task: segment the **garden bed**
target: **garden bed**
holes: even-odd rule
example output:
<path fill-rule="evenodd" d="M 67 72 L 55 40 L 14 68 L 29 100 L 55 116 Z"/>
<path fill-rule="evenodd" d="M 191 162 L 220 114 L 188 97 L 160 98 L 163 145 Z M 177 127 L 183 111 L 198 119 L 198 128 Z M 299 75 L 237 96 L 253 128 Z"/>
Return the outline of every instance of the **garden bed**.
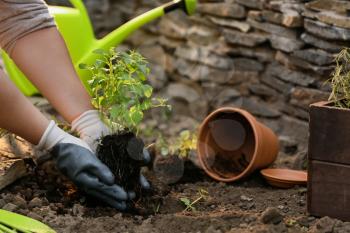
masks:
<path fill-rule="evenodd" d="M 196 171 L 196 178 L 191 180 L 185 180 L 175 185 L 170 186 L 164 185 L 157 181 L 151 171 L 145 173 L 151 181 L 155 190 L 152 196 L 144 197 L 144 201 L 137 204 L 144 207 L 142 211 L 133 211 L 133 213 L 121 213 L 112 208 L 108 207 L 82 195 L 73 188 L 68 181 L 56 172 L 50 161 L 42 164 L 36 169 L 32 169 L 30 175 L 20 180 L 3 190 L 0 201 L 0 207 L 35 218 L 49 225 L 58 232 L 188 232 L 308 232 L 332 232 L 326 229 L 332 229 L 347 230 L 348 224 L 328 218 L 317 219 L 306 214 L 306 187 L 297 187 L 286 190 L 272 188 L 266 184 L 259 174 L 255 174 L 248 180 L 232 184 L 221 183 L 213 181 L 200 171 Z M 183 211 L 186 207 L 179 199 L 185 197 L 192 201 L 199 197 L 198 189 L 206 190 L 208 194 L 207 198 L 195 204 L 196 211 Z"/>

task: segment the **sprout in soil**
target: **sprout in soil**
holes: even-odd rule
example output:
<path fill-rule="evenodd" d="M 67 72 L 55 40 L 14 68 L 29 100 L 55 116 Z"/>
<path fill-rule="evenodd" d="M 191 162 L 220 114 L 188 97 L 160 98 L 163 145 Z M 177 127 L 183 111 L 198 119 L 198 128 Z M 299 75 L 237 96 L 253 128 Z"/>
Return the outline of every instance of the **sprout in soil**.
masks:
<path fill-rule="evenodd" d="M 156 174 L 157 178 L 163 183 L 168 184 L 173 184 L 179 181 L 183 177 L 185 170 L 185 161 L 191 159 L 192 152 L 195 150 L 197 142 L 197 138 L 195 134 L 194 134 L 188 130 L 185 130 L 180 133 L 179 137 L 175 138 L 167 139 L 167 140 L 160 134 L 157 141 L 155 146 L 158 153 L 154 160 L 153 169 Z"/>
<path fill-rule="evenodd" d="M 170 107 L 165 99 L 161 98 L 153 98 L 153 88 L 146 83 L 150 71 L 147 61 L 142 55 L 135 51 L 121 52 L 117 52 L 115 48 L 111 48 L 107 51 L 101 49 L 93 51 L 98 57 L 93 64 L 81 64 L 79 68 L 89 70 L 93 76 L 88 82 L 91 92 L 93 105 L 100 113 L 101 119 L 112 129 L 112 134 L 103 136 L 97 148 L 97 155 L 101 161 L 105 163 L 115 175 L 115 182 L 123 187 L 127 190 L 132 190 L 139 191 L 139 172 L 142 165 L 144 143 L 138 136 L 140 129 L 140 124 L 144 117 L 144 112 L 150 109 L 158 107 Z"/>
<path fill-rule="evenodd" d="M 181 158 L 187 158 L 190 154 L 190 152 L 196 149 L 197 143 L 197 135 L 189 130 L 184 130 L 180 132 L 179 137 L 172 139 L 166 140 L 165 137 L 160 134 L 156 143 L 156 147 L 158 151 L 159 150 L 161 155 L 165 157 L 171 155 L 176 155 L 180 157 Z"/>
<path fill-rule="evenodd" d="M 341 108 L 350 108 L 350 48 L 345 48 L 335 57 L 336 66 L 329 81 L 332 87 L 332 91 L 329 97 L 329 100 L 334 102 L 334 106 Z"/>
<path fill-rule="evenodd" d="M 189 198 L 185 197 L 180 198 L 180 201 L 187 207 L 182 211 L 196 211 L 195 204 L 202 200 L 206 200 L 208 197 L 208 191 L 205 190 L 201 188 L 201 189 L 198 190 L 198 195 L 200 196 L 193 201 L 192 202 Z"/>

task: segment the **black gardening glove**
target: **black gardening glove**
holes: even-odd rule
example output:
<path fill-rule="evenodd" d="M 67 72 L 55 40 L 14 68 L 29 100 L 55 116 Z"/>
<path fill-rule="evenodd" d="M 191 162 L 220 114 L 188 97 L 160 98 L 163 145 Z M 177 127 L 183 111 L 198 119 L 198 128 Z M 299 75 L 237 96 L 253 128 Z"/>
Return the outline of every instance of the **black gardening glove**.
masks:
<path fill-rule="evenodd" d="M 65 175 L 77 185 L 77 187 L 88 194 L 101 200 L 119 210 L 126 210 L 126 201 L 133 198 L 134 194 L 127 194 L 124 189 L 115 184 L 114 183 L 114 176 L 107 166 L 100 161 L 90 150 L 78 145 L 70 143 L 58 143 L 52 148 L 51 152 L 56 162 L 57 168 Z M 149 183 L 143 178 L 140 179 L 144 185 L 149 187 Z"/>
<path fill-rule="evenodd" d="M 151 161 L 151 157 L 149 151 L 145 148 L 144 147 L 140 157 L 135 160 L 141 161 L 140 162 L 142 166 L 147 166 Z M 139 181 L 142 189 L 146 190 L 150 190 L 151 186 L 150 184 L 145 177 L 141 174 L 140 173 Z M 136 197 L 136 195 L 134 191 L 128 191 L 129 198 L 132 199 Z"/>

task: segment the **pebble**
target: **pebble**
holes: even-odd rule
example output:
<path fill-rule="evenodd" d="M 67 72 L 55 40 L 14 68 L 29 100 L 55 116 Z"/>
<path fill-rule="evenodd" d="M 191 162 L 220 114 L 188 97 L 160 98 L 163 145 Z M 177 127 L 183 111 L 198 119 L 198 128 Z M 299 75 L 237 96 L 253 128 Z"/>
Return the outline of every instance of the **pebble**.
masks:
<path fill-rule="evenodd" d="M 27 208 L 27 203 L 21 196 L 17 195 L 13 197 L 12 203 L 14 204 L 20 208 L 22 209 Z"/>
<path fill-rule="evenodd" d="M 249 202 L 253 200 L 253 198 L 248 197 L 244 195 L 240 196 L 240 199 L 243 201 L 248 201 Z"/>
<path fill-rule="evenodd" d="M 43 217 L 42 217 L 36 213 L 34 212 L 29 212 L 27 216 L 31 218 L 35 219 L 39 221 L 42 221 L 43 219 Z"/>
<path fill-rule="evenodd" d="M 74 204 L 73 209 L 72 207 L 72 212 L 74 216 L 82 216 L 84 214 L 85 210 L 85 209 L 82 205 L 78 204 Z"/>
<path fill-rule="evenodd" d="M 6 206 L 6 201 L 4 199 L 0 199 L 0 208 L 2 208 L 5 204 Z"/>
<path fill-rule="evenodd" d="M 269 207 L 263 212 L 260 219 L 262 223 L 267 224 L 276 224 L 280 223 L 283 219 L 283 215 L 279 212 L 277 208 L 271 207 Z"/>
<path fill-rule="evenodd" d="M 34 198 L 29 202 L 28 207 L 30 208 L 41 207 L 43 203 L 41 199 L 37 197 Z"/>
<path fill-rule="evenodd" d="M 16 204 L 11 203 L 7 203 L 6 205 L 2 207 L 2 209 L 12 212 L 18 209 L 18 206 L 14 205 Z"/>

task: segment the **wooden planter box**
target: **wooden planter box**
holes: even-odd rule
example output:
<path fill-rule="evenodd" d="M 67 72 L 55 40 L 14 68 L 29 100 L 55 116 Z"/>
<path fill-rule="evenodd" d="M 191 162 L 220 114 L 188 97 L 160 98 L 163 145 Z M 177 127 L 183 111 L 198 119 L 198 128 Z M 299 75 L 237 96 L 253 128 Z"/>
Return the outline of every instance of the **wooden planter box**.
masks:
<path fill-rule="evenodd" d="M 308 210 L 310 214 L 317 216 L 329 216 L 350 222 L 350 110 L 333 107 L 331 102 L 320 102 L 310 105 L 309 143 L 308 162 Z"/>

